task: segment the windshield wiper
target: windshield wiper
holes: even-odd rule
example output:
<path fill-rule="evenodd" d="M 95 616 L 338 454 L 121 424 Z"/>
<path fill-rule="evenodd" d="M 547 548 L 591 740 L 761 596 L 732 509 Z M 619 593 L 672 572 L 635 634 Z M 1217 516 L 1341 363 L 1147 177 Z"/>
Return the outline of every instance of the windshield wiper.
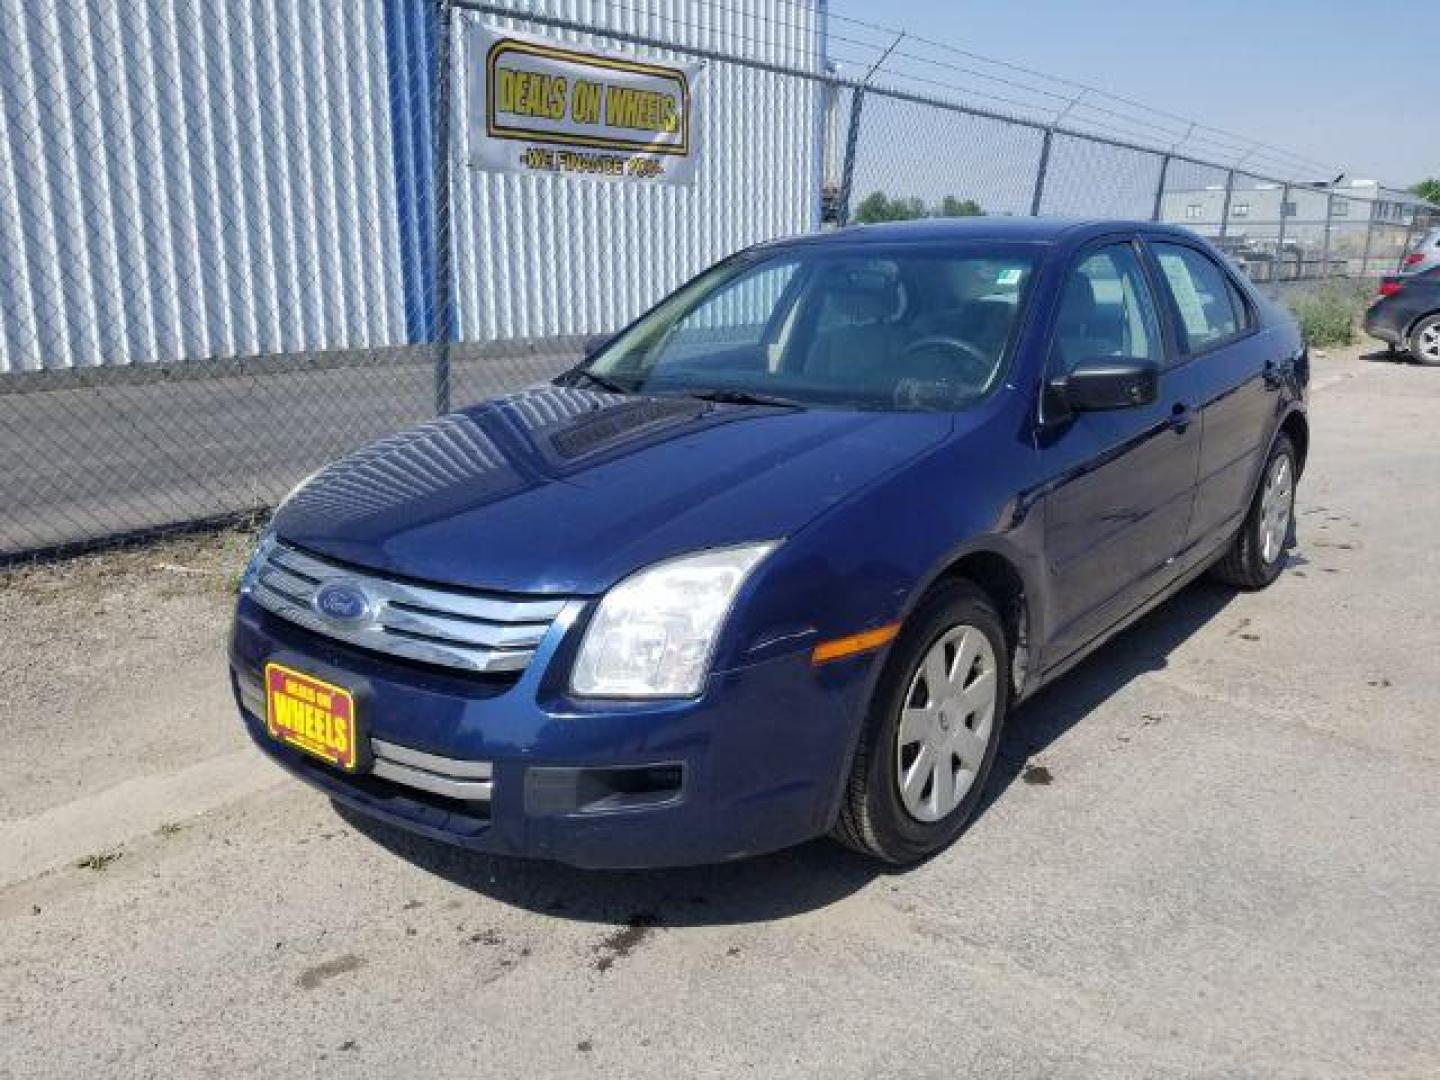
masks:
<path fill-rule="evenodd" d="M 791 399 L 738 388 L 700 388 L 684 390 L 685 396 L 707 401 L 726 404 L 757 405 L 782 408 L 801 409 L 805 407 L 802 403 Z"/>
<path fill-rule="evenodd" d="M 594 386 L 611 393 L 624 395 L 631 392 L 617 382 L 583 367 L 576 367 L 565 374 L 572 383 L 582 379 Z"/>

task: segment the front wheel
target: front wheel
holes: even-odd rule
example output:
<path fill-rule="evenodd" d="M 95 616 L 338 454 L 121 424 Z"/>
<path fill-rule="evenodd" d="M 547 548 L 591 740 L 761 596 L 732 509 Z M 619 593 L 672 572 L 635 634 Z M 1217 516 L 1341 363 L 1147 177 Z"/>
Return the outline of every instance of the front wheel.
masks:
<path fill-rule="evenodd" d="M 1260 484 L 1244 521 L 1226 553 L 1214 567 L 1215 576 L 1234 587 L 1249 591 L 1265 588 L 1278 577 L 1283 567 L 1285 551 L 1290 542 L 1294 516 L 1294 505 L 1297 470 L 1295 450 L 1289 437 L 1282 433 L 1274 441 Z"/>
<path fill-rule="evenodd" d="M 982 799 L 1010 699 L 1010 666 L 1008 646 L 998 614 L 986 594 L 967 581 L 947 581 L 933 589 L 907 621 L 891 651 L 876 690 L 856 754 L 835 834 L 842 844 L 897 865 L 918 861 L 951 843 L 974 816 Z"/>

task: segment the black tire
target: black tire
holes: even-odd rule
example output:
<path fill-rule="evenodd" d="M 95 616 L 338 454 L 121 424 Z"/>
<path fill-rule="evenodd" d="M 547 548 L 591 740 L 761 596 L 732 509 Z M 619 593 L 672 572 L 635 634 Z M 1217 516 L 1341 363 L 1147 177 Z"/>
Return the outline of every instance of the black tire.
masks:
<path fill-rule="evenodd" d="M 1292 443 L 1288 436 L 1281 432 L 1275 439 L 1250 506 L 1244 521 L 1223 557 L 1212 567 L 1212 574 L 1221 581 L 1244 591 L 1257 591 L 1268 586 L 1278 578 L 1286 561 L 1286 552 L 1293 542 L 1294 524 L 1294 489 L 1299 476 L 1297 457 Z M 1261 532 L 1263 515 L 1262 504 L 1266 479 L 1274 467 L 1277 457 L 1288 457 L 1292 477 L 1288 532 L 1276 555 L 1268 563 L 1263 554 Z"/>
<path fill-rule="evenodd" d="M 1427 366 L 1440 366 L 1440 352 L 1437 352 L 1434 346 L 1429 346 L 1429 351 L 1424 351 L 1427 347 L 1422 340 L 1423 335 L 1430 333 L 1440 334 L 1440 312 L 1423 318 L 1413 327 L 1407 343 L 1409 355 L 1417 363 Z"/>
<path fill-rule="evenodd" d="M 1010 651 L 996 607 L 982 590 L 966 580 L 948 580 L 936 585 L 909 617 L 892 647 L 875 691 L 855 756 L 833 836 L 848 847 L 892 864 L 916 863 L 950 844 L 965 828 L 982 802 L 1011 697 Z M 953 811 L 935 822 L 923 822 L 911 816 L 902 803 L 896 772 L 898 726 L 905 696 L 918 668 L 933 645 L 949 630 L 960 625 L 972 626 L 985 635 L 996 663 L 996 700 L 988 746 L 969 789 Z"/>

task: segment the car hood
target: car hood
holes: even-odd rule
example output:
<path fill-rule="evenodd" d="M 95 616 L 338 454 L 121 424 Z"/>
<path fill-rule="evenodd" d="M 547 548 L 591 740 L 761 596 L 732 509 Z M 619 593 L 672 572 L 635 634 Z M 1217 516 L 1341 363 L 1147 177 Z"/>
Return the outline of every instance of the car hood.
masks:
<path fill-rule="evenodd" d="M 834 505 L 944 438 L 954 422 L 947 414 L 807 410 L 709 403 L 685 398 L 610 395 L 572 388 L 548 387 L 520 393 L 447 416 L 382 440 L 316 473 L 278 511 L 274 524 L 281 538 L 335 560 L 418 580 L 506 592 L 596 594 L 643 565 L 691 550 L 788 536 Z"/>

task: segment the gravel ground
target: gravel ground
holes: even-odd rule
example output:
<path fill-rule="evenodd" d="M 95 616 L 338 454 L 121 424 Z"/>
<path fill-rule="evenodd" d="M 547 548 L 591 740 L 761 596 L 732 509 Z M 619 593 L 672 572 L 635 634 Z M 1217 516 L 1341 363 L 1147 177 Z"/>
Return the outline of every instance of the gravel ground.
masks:
<path fill-rule="evenodd" d="M 597 873 L 469 856 L 348 816 L 281 774 L 246 745 L 223 688 L 223 629 L 243 536 L 193 539 L 16 574 L 0 584 L 0 732 L 9 744 L 0 769 L 0 1076 L 185 1075 L 683 1076 L 1408 1077 L 1440 1077 L 1440 753 L 1434 748 L 1440 697 L 1440 510 L 1432 435 L 1440 409 L 1440 373 L 1377 362 L 1347 349 L 1317 361 L 1312 464 L 1300 488 L 1299 545 L 1288 573 L 1266 594 L 1239 596 L 1205 583 L 1188 590 L 1013 717 L 986 812 L 957 847 L 909 873 L 886 873 L 824 842 L 726 867 L 659 873 Z"/>

